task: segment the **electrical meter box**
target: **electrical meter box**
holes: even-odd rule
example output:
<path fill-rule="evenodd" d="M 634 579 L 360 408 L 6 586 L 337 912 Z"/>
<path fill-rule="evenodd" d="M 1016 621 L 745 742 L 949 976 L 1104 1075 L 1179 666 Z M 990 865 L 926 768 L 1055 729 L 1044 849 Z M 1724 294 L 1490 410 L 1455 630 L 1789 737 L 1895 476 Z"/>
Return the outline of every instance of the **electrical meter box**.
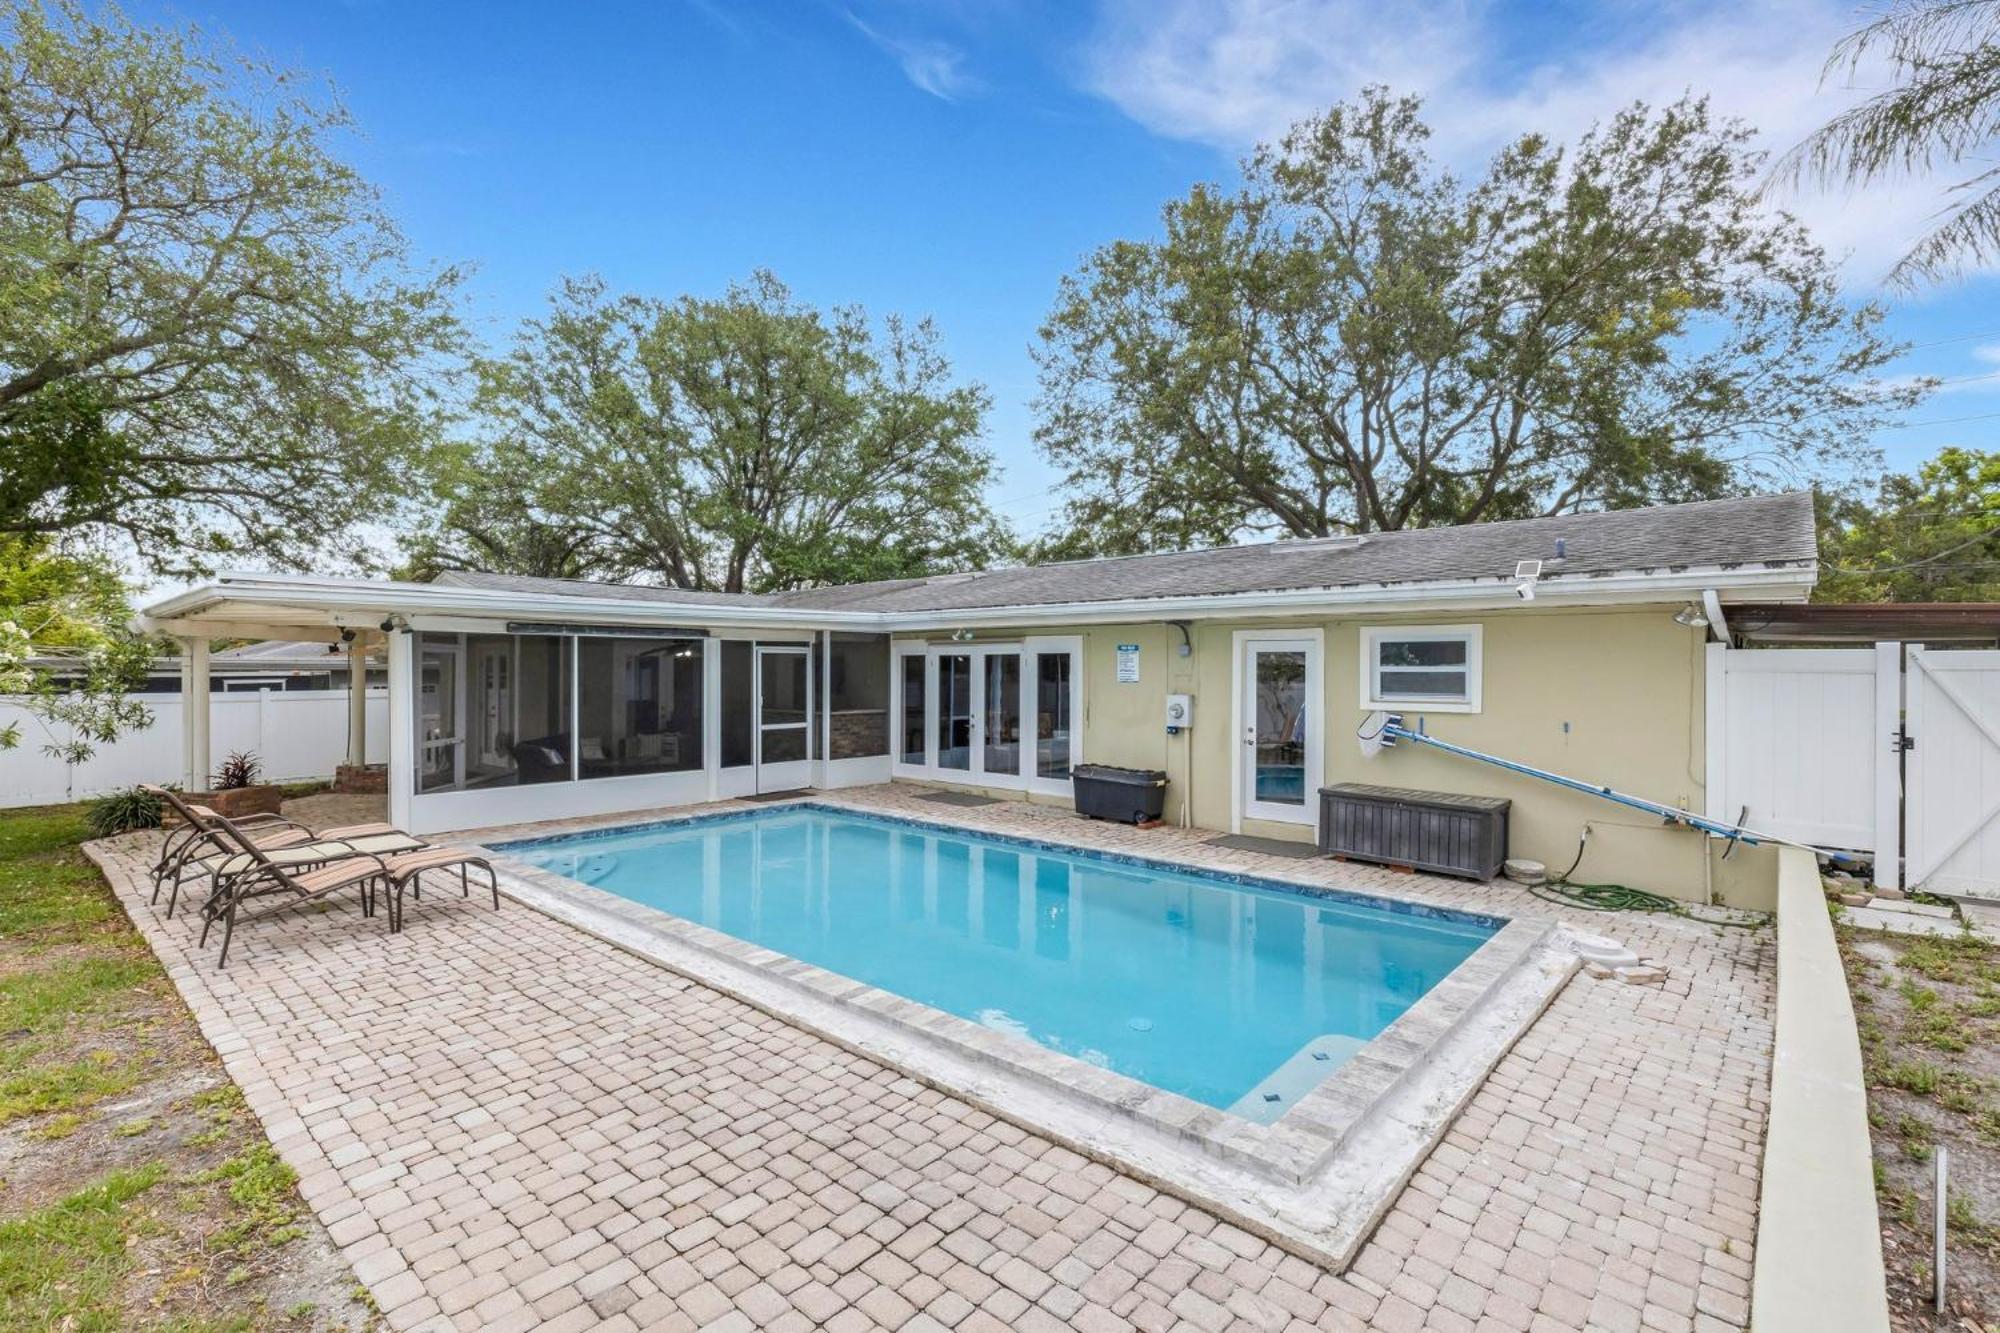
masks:
<path fill-rule="evenodd" d="M 1165 704 L 1165 717 L 1167 732 L 1171 735 L 1192 727 L 1194 707 L 1194 696 L 1183 694 L 1167 694 Z"/>

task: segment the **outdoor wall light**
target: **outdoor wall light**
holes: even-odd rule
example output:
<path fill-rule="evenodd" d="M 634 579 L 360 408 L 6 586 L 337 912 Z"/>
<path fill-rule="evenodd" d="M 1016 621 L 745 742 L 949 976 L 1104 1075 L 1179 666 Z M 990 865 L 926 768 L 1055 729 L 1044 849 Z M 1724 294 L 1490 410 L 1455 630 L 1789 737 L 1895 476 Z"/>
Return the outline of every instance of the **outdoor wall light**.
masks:
<path fill-rule="evenodd" d="M 1675 623 L 1690 628 L 1706 628 L 1710 623 L 1708 618 L 1696 604 L 1690 602 L 1673 616 Z"/>
<path fill-rule="evenodd" d="M 971 642 L 974 637 L 974 631 L 962 628 L 952 631 L 951 642 Z"/>

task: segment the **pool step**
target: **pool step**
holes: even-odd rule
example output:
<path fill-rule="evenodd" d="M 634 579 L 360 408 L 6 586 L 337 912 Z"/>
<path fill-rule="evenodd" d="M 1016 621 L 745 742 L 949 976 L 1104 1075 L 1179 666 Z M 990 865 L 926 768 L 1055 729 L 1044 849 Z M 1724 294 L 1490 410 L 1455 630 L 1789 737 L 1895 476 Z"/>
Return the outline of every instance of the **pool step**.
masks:
<path fill-rule="evenodd" d="M 1273 1124 L 1347 1060 L 1367 1045 L 1369 1039 L 1340 1034 L 1323 1034 L 1314 1038 L 1228 1108 L 1231 1113 L 1259 1124 Z"/>
<path fill-rule="evenodd" d="M 1414 1083 L 1428 1083 L 1441 1049 L 1491 1022 L 1493 999 L 1538 964 L 1545 945 L 1556 931 L 1553 921 L 1516 919 L 1374 1038 L 1322 1080 L 1304 1091 L 1294 1103 L 1303 1122 L 1325 1136 L 1315 1167 L 1337 1154 L 1368 1115 L 1380 1115 Z M 1475 1088 L 1490 1067 L 1490 1062 L 1471 1081 Z M 1486 1044 L 1473 1037 L 1474 1047 Z"/>

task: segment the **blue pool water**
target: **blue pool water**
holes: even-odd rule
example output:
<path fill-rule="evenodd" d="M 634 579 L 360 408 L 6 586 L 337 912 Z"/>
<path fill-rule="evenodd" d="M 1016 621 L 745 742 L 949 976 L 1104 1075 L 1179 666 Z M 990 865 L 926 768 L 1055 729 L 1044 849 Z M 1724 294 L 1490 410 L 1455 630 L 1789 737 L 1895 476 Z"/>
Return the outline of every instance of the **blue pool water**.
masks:
<path fill-rule="evenodd" d="M 1176 1093 L 1267 1122 L 1411 1005 L 1498 929 L 1490 919 L 1410 913 L 1362 901 L 1325 898 L 877 817 L 795 808 L 513 844 L 508 855 L 924 1004 L 1006 1031 Z"/>

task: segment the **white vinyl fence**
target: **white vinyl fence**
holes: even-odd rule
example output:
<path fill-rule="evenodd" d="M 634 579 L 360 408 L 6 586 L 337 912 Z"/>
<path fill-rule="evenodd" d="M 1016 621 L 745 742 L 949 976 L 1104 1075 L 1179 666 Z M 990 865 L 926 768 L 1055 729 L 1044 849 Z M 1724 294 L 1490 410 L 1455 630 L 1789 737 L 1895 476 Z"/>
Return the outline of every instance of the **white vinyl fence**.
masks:
<path fill-rule="evenodd" d="M 1872 852 L 1876 883 L 1967 897 L 2000 898 L 2000 652 L 1882 643 L 1871 649 L 1734 650 L 1711 644 L 1708 659 L 1708 815 L 1715 820 L 1737 823 L 1809 845 Z"/>
<path fill-rule="evenodd" d="M 1933 651 L 1912 645 L 1906 654 L 1906 728 L 1912 742 L 1905 759 L 1906 792 L 1905 837 L 1906 874 L 1910 883 L 1941 893 L 2000 898 L 2000 650 Z"/>
<path fill-rule="evenodd" d="M 152 726 L 97 748 L 94 757 L 72 770 L 42 750 L 52 737 L 44 723 L 16 701 L 0 698 L 0 727 L 17 722 L 22 732 L 19 747 L 0 753 L 0 808 L 55 803 L 127 788 L 139 782 L 172 783 L 182 780 L 182 697 L 178 694 L 135 695 L 155 716 Z M 211 695 L 211 754 L 214 765 L 236 751 L 252 752 L 261 760 L 265 780 L 283 782 L 330 778 L 346 755 L 349 698 L 346 689 L 323 691 L 219 692 Z M 369 689 L 367 704 L 367 749 L 370 762 L 387 762 L 387 689 Z M 68 741 L 68 728 L 56 727 L 55 741 Z"/>
<path fill-rule="evenodd" d="M 1876 850 L 1878 764 L 1891 763 L 1887 732 L 1877 733 L 1878 652 L 1875 648 L 1735 650 L 1712 644 L 1709 650 L 1708 726 L 1711 762 L 1708 786 L 1708 817 L 1813 845 L 1869 851 Z"/>

